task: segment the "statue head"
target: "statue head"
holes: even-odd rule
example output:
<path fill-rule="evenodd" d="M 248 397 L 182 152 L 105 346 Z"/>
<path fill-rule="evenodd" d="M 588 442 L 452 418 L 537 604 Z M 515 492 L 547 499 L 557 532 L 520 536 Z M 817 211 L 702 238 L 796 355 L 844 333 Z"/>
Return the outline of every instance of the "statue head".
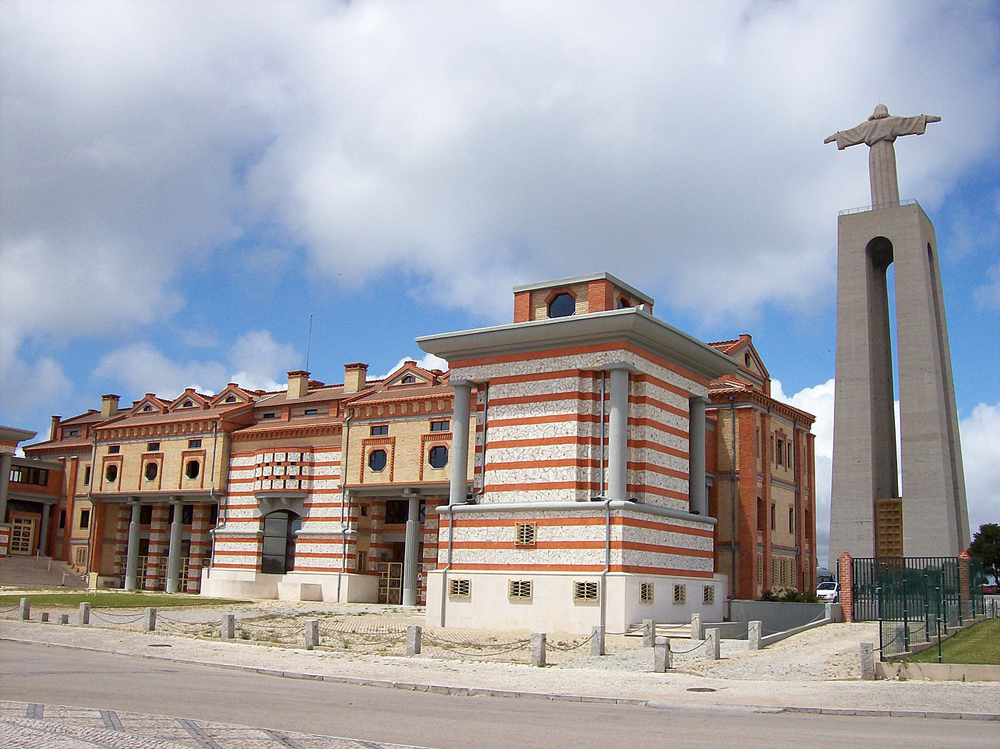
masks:
<path fill-rule="evenodd" d="M 880 119 L 890 116 L 886 105 L 879 103 L 875 108 L 872 115 L 867 119 L 870 120 Z"/>

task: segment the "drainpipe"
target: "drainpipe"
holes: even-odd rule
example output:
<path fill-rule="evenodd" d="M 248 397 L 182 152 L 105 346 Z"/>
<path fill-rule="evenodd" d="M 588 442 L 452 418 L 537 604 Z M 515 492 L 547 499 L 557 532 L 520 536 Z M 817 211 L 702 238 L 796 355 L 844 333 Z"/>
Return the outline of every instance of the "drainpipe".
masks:
<path fill-rule="evenodd" d="M 607 594 L 607 576 L 610 570 L 611 562 L 611 503 L 613 500 L 605 498 L 603 503 L 605 511 L 605 565 L 600 576 L 600 624 L 602 631 L 606 632 Z"/>
<path fill-rule="evenodd" d="M 347 536 L 348 531 L 345 522 L 345 502 L 349 500 L 349 493 L 346 488 L 347 474 L 348 465 L 347 460 L 349 444 L 350 420 L 354 413 L 353 409 L 349 409 L 344 421 L 344 434 L 342 442 L 341 461 L 341 481 L 342 491 L 340 513 L 342 544 L 341 570 L 338 574 L 337 585 L 337 601 L 341 601 L 341 585 L 342 577 L 346 568 Z"/>
<path fill-rule="evenodd" d="M 599 461 L 599 496 L 604 496 L 605 492 L 605 446 L 604 448 L 606 415 L 605 410 L 606 386 L 606 372 L 602 371 L 601 376 L 600 424 Z"/>
<path fill-rule="evenodd" d="M 442 628 L 446 626 L 446 605 L 448 594 L 447 586 L 448 580 L 448 574 L 452 566 L 453 553 L 454 525 L 455 520 L 454 511 L 454 505 L 449 504 L 446 509 L 449 520 L 449 535 L 446 561 L 446 565 L 442 572 L 442 583 L 440 613 L 440 625 Z M 438 508 L 439 513 L 442 508 Z"/>
<path fill-rule="evenodd" d="M 738 529 L 737 522 L 736 487 L 736 460 L 737 456 L 736 443 L 736 425 L 734 395 L 729 395 L 731 431 L 731 500 L 732 522 L 731 554 L 733 561 L 733 584 L 730 591 L 730 597 L 735 599 L 736 595 L 739 572 L 739 560 L 737 554 L 737 535 Z"/>

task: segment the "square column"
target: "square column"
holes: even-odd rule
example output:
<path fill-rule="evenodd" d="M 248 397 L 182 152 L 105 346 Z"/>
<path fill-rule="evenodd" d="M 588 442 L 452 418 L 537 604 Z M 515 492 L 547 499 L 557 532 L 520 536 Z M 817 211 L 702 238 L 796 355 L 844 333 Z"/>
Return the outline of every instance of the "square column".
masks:
<path fill-rule="evenodd" d="M 130 508 L 130 520 L 128 528 L 126 562 L 124 590 L 129 591 L 136 590 L 140 539 L 141 505 L 137 499 L 129 500 Z"/>
<path fill-rule="evenodd" d="M 172 500 L 171 504 L 173 508 L 173 518 L 170 527 L 165 589 L 167 593 L 178 593 L 181 559 L 181 553 L 183 522 L 183 506 L 180 500 Z"/>

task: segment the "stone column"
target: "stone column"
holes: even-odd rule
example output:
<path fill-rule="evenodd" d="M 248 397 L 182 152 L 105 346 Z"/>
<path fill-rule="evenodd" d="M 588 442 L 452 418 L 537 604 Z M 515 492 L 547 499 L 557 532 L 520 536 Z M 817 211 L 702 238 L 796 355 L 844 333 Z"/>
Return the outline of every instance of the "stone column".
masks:
<path fill-rule="evenodd" d="M 0 523 L 6 523 L 6 517 L 9 480 L 11 468 L 12 455 L 9 453 L 0 453 Z"/>
<path fill-rule="evenodd" d="M 46 550 L 48 535 L 49 518 L 50 508 L 50 504 L 43 504 L 42 506 L 38 545 L 38 552 L 44 556 L 48 556 Z"/>
<path fill-rule="evenodd" d="M 165 588 L 166 593 L 177 593 L 179 586 L 179 576 L 181 564 L 182 526 L 183 506 L 180 500 L 172 500 L 173 512 L 173 518 L 170 529 Z"/>
<path fill-rule="evenodd" d="M 419 550 L 420 537 L 419 530 L 419 509 L 420 499 L 416 496 L 409 496 L 408 501 L 408 516 L 406 524 L 404 556 L 402 606 L 416 606 L 418 594 Z"/>
<path fill-rule="evenodd" d="M 131 508 L 130 522 L 128 528 L 126 562 L 126 569 L 124 585 L 124 589 L 128 591 L 137 589 L 137 580 L 141 522 L 141 506 L 138 499 L 129 500 Z"/>
<path fill-rule="evenodd" d="M 706 490 L 706 448 L 705 439 L 706 417 L 706 405 L 707 401 L 704 397 L 696 396 L 689 399 L 689 512 L 700 515 L 708 515 L 708 508 Z"/>
<path fill-rule="evenodd" d="M 452 427 L 452 442 L 449 505 L 465 504 L 468 488 L 469 428 L 472 382 L 465 380 L 452 379 L 449 383 L 454 389 Z"/>
<path fill-rule="evenodd" d="M 840 557 L 838 561 L 839 569 L 838 581 L 840 586 L 839 596 L 839 600 L 842 611 L 842 621 L 846 623 L 853 622 L 853 572 L 852 557 L 845 551 Z"/>
<path fill-rule="evenodd" d="M 610 366 L 610 386 L 608 428 L 608 480 L 607 499 L 618 500 L 627 500 L 628 417 L 629 411 L 628 395 L 629 383 L 629 371 L 625 364 Z"/>

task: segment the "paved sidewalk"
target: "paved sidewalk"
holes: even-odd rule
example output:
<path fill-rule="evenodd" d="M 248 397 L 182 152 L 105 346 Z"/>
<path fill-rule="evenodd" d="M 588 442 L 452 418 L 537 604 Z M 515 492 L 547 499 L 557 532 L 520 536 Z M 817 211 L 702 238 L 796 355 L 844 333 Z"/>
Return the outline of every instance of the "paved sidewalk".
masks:
<path fill-rule="evenodd" d="M 0 745 L 6 749 L 122 749 L 407 749 L 402 745 L 322 736 L 212 722 L 111 710 L 5 701 L 0 701 Z"/>

